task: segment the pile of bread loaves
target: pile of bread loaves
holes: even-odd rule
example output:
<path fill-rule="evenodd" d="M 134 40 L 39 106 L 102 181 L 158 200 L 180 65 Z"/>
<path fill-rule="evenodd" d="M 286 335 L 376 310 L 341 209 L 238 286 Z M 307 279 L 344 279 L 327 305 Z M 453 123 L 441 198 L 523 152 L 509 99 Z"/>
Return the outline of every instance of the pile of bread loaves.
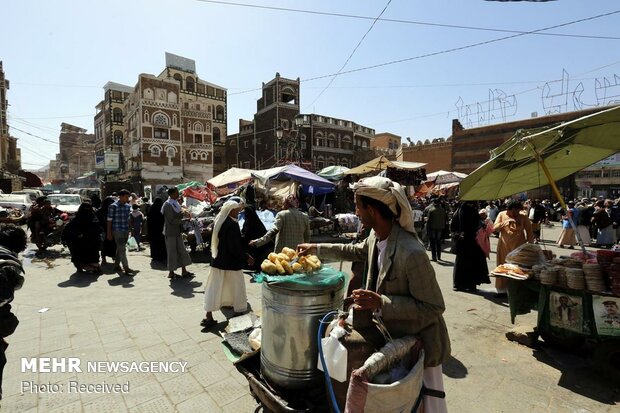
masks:
<path fill-rule="evenodd" d="M 295 273 L 309 273 L 320 269 L 321 265 L 321 262 L 316 255 L 298 256 L 296 251 L 288 247 L 284 247 L 281 253 L 270 253 L 267 259 L 262 262 L 261 269 L 264 273 L 271 275 L 279 274 L 280 275 L 289 275 Z"/>

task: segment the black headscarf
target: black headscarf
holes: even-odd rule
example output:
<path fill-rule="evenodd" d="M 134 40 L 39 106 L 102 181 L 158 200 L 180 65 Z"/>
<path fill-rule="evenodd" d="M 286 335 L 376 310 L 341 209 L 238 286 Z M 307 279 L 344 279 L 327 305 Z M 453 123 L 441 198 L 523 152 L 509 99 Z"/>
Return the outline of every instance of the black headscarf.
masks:
<path fill-rule="evenodd" d="M 73 219 L 76 224 L 82 225 L 86 225 L 91 223 L 95 221 L 96 217 L 94 212 L 93 207 L 90 203 L 84 202 L 79 207 Z"/>
<path fill-rule="evenodd" d="M 254 240 L 259 238 L 263 236 L 267 231 L 264 225 L 258 216 L 255 208 L 253 205 L 249 205 L 244 208 L 244 219 L 245 219 L 242 231 L 242 236 L 247 240 Z"/>
<path fill-rule="evenodd" d="M 108 215 L 109 206 L 115 202 L 115 199 L 111 197 L 106 197 L 103 202 L 100 208 L 97 210 L 96 215 L 100 225 L 105 229 L 106 229 L 107 221 L 107 213 Z"/>
<path fill-rule="evenodd" d="M 156 198 L 151 206 L 147 215 L 147 220 L 151 220 L 153 221 L 157 220 L 162 216 L 161 211 L 161 209 L 163 205 L 163 200 L 160 198 Z"/>

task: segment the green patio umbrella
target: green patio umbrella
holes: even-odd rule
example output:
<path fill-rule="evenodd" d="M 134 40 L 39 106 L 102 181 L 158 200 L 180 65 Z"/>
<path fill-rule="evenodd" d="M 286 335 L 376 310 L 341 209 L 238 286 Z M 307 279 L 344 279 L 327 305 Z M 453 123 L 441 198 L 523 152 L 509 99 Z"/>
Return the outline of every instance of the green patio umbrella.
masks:
<path fill-rule="evenodd" d="M 460 183 L 460 199 L 465 200 L 485 200 L 501 198 L 549 184 L 565 211 L 567 207 L 556 185 L 556 181 L 593 164 L 620 151 L 620 107 L 617 106 L 546 129 L 520 130 L 509 140 L 491 152 L 492 158 L 473 172 Z M 579 231 L 574 231 L 585 253 L 585 248 L 579 236 Z M 575 225 L 569 216 L 570 225 L 575 229 Z"/>
<path fill-rule="evenodd" d="M 502 145 L 491 152 L 492 158 L 473 172 L 460 183 L 460 198 L 464 200 L 485 200 L 501 198 L 550 184 L 561 203 L 564 203 L 555 185 L 556 181 L 591 165 L 620 151 L 620 105 L 549 128 L 517 131 L 514 136 Z"/>

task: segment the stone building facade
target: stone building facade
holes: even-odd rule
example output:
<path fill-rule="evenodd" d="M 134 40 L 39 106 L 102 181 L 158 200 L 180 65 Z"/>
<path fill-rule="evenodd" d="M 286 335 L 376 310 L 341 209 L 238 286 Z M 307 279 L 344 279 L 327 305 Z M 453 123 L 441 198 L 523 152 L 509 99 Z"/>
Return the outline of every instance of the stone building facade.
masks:
<path fill-rule="evenodd" d="M 204 81 L 197 76 L 193 60 L 166 53 L 166 68 L 157 76 L 149 74 L 139 74 L 137 83 L 124 101 L 123 116 L 123 133 L 122 150 L 124 154 L 118 179 L 128 179 L 141 185 L 152 184 L 176 184 L 190 180 L 204 182 L 209 179 L 219 170 L 225 170 L 224 143 L 227 131 L 226 124 L 227 91 L 223 87 Z M 219 149 L 217 156 L 213 155 L 215 146 Z M 220 161 L 214 167 L 214 158 Z"/>
<path fill-rule="evenodd" d="M 59 138 L 59 152 L 56 156 L 55 160 L 50 161 L 50 170 L 49 175 L 51 180 L 60 182 L 55 183 L 69 183 L 88 173 L 94 172 L 95 168 L 95 134 L 87 134 L 87 130 L 67 123 L 62 123 Z"/>
<path fill-rule="evenodd" d="M 113 82 L 107 82 L 104 86 L 104 98 L 96 107 L 96 114 L 94 120 L 96 163 L 96 168 L 99 175 L 105 175 L 105 171 L 104 156 L 106 152 L 111 153 L 118 154 L 119 159 L 125 159 L 127 155 L 124 151 L 124 137 L 125 133 L 124 114 L 125 101 L 133 91 L 132 87 Z M 118 173 L 119 171 L 110 170 L 106 171 Z"/>
<path fill-rule="evenodd" d="M 317 114 L 300 114 L 300 79 L 285 79 L 277 72 L 275 78 L 262 85 L 262 96 L 257 102 L 257 110 L 252 120 L 239 119 L 239 132 L 228 137 L 226 159 L 227 165 L 255 169 L 263 169 L 288 163 L 295 163 L 309 170 L 319 170 L 328 165 L 341 165 L 351 167 L 372 154 L 371 141 L 374 136 L 374 130 L 353 122 Z M 282 137 L 276 137 L 279 129 Z"/>
<path fill-rule="evenodd" d="M 422 162 L 427 164 L 425 168 L 428 174 L 439 170 L 452 171 L 452 138 L 436 138 L 431 140 L 427 139 L 423 142 L 419 141 L 415 144 L 409 140 L 409 144 L 403 144 L 401 153 L 398 159 L 411 162 Z"/>
<path fill-rule="evenodd" d="M 3 62 L 0 60 L 0 170 L 15 174 L 21 169 L 21 151 L 17 145 L 17 139 L 10 136 L 7 116 L 8 110 L 8 100 L 7 93 L 10 87 L 10 82 L 5 78 L 5 74 L 3 70 Z"/>

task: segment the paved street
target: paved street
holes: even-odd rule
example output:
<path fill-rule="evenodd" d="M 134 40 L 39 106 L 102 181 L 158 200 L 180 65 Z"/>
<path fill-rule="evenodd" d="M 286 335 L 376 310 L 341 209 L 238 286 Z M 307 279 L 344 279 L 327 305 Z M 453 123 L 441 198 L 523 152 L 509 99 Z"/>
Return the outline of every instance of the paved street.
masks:
<path fill-rule="evenodd" d="M 24 288 L 16 293 L 15 308 L 20 324 L 15 334 L 8 338 L 7 365 L 4 372 L 2 412 L 49 413 L 94 412 L 255 412 L 257 405 L 248 392 L 247 382 L 225 357 L 220 346 L 220 337 L 214 333 L 202 331 L 198 324 L 202 317 L 203 284 L 208 270 L 207 263 L 197 263 L 190 268 L 198 275 L 194 280 L 167 280 L 165 268 L 151 269 L 148 251 L 129 253 L 130 266 L 141 271 L 134 277 L 120 277 L 107 268 L 103 276 L 76 274 L 66 254 L 57 247 L 48 259 L 37 259 L 31 251 L 26 253 L 27 279 Z M 507 340 L 503 334 L 511 327 L 507 303 L 494 298 L 492 286 L 486 286 L 477 294 L 453 292 L 451 287 L 452 263 L 433 264 L 448 306 L 445 315 L 451 337 L 453 358 L 443 367 L 449 408 L 454 412 L 616 412 L 620 401 L 620 383 L 607 383 L 593 372 L 588 354 L 568 354 L 543 346 L 534 350 Z M 187 361 L 186 373 L 129 373 L 123 374 L 78 372 L 52 373 L 22 373 L 20 357 L 79 357 L 83 363 L 91 361 Z M 94 394 L 67 392 L 69 381 L 85 384 L 130 384 L 126 394 Z M 64 391 L 60 393 L 21 391 L 22 382 L 44 385 L 59 384 Z M 260 314 L 260 287 L 247 281 L 250 305 Z M 535 313 L 517 318 L 519 325 L 535 326 Z M 558 231 L 557 224 L 554 229 L 546 230 L 545 239 L 556 239 Z M 221 331 L 225 326 L 225 315 L 215 312 Z M 453 256 L 445 252 L 444 258 L 453 262 Z"/>

